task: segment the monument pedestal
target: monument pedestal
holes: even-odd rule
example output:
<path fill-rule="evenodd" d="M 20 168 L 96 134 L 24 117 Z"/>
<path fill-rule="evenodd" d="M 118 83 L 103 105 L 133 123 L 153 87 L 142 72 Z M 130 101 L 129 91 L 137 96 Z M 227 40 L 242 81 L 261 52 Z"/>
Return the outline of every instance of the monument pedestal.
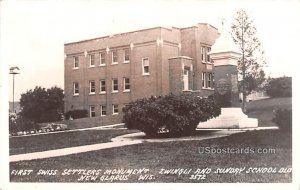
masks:
<path fill-rule="evenodd" d="M 216 40 L 209 53 L 211 59 L 214 63 L 214 71 L 215 91 L 214 95 L 215 99 L 215 103 L 221 107 L 221 114 L 217 117 L 204 122 L 198 124 L 198 129 L 208 128 L 213 129 L 219 129 L 242 128 L 253 128 L 258 127 L 258 120 L 253 118 L 248 118 L 248 116 L 243 113 L 240 107 L 238 85 L 238 70 L 237 68 L 239 59 L 242 55 L 237 47 L 233 41 L 231 35 L 227 32 L 223 32 L 221 36 Z"/>
<path fill-rule="evenodd" d="M 220 129 L 227 128 L 225 129 L 236 128 L 253 128 L 258 127 L 258 120 L 254 118 L 250 118 L 242 112 L 241 108 L 236 108 L 230 107 L 232 108 L 221 108 L 221 113 L 218 117 L 214 118 L 211 119 L 205 122 L 199 123 L 197 128 L 205 129 L 209 128 L 211 129 L 213 128 Z"/>

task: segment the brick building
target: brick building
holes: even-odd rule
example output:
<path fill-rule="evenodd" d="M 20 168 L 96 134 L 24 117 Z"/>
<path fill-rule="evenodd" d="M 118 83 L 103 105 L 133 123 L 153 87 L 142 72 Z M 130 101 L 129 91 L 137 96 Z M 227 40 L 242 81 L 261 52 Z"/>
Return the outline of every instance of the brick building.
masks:
<path fill-rule="evenodd" d="M 145 97 L 164 95 L 171 93 L 177 94 L 184 93 L 196 93 L 201 96 L 207 96 L 213 93 L 213 67 L 209 55 L 207 55 L 219 34 L 216 28 L 208 24 L 196 24 L 198 25 L 186 28 L 170 28 L 158 27 L 120 34 L 65 44 L 64 48 L 65 54 L 64 73 L 65 85 L 65 111 L 77 109 L 88 109 L 90 117 L 98 117 L 99 121 L 105 118 L 106 122 L 101 124 L 111 124 L 109 117 L 121 123 L 122 111 L 122 107 L 132 101 Z"/>

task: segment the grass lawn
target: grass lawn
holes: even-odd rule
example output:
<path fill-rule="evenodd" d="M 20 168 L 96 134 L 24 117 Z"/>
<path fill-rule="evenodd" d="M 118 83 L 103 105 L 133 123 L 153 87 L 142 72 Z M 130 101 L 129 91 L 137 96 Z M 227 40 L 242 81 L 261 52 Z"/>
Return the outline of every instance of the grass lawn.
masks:
<path fill-rule="evenodd" d="M 75 131 L 60 133 L 49 134 L 29 136 L 19 137 L 14 137 L 9 139 L 10 155 L 20 154 L 34 152 L 63 148 L 75 146 L 85 145 L 108 142 L 114 137 L 125 134 L 131 133 L 137 131 L 131 130 L 122 129 L 118 130 L 95 130 L 79 131 Z"/>
<path fill-rule="evenodd" d="M 92 170 L 98 170 L 99 172 L 94 179 L 87 179 L 83 182 L 186 182 L 196 183 L 217 182 L 284 182 L 292 182 L 291 173 L 279 173 L 280 168 L 292 168 L 292 135 L 288 133 L 283 133 L 278 130 L 265 130 L 263 131 L 255 131 L 240 133 L 225 137 L 200 141 L 182 141 L 151 143 L 146 143 L 102 150 L 60 157 L 20 162 L 10 163 L 10 171 L 33 170 L 30 175 L 10 175 L 11 182 L 77 182 L 82 175 L 77 173 L 65 175 L 65 171 L 77 169 Z M 124 130 L 106 130 L 104 131 L 85 131 L 79 132 L 16 138 L 10 139 L 10 144 L 11 154 L 72 146 L 90 144 L 109 141 L 112 137 L 131 132 Z M 291 98 L 278 98 L 254 101 L 247 104 L 247 116 L 258 118 L 260 126 L 269 126 L 276 125 L 270 121 L 274 116 L 273 110 L 280 108 L 291 108 Z M 144 180 L 137 180 L 142 174 L 122 175 L 110 174 L 104 175 L 104 172 L 114 169 L 141 169 L 143 168 L 149 169 L 144 173 L 143 177 L 149 176 Z M 217 173 L 213 173 L 219 169 L 225 168 L 229 169 L 245 167 L 245 170 L 238 174 L 227 173 L 223 174 Z M 207 146 L 211 150 L 237 150 L 232 153 L 200 153 L 199 150 Z M 183 169 L 186 174 L 160 174 L 161 169 Z M 198 179 L 193 179 L 193 175 L 196 170 L 206 168 L 212 170 L 205 175 L 200 175 Z M 245 172 L 256 167 L 262 169 L 259 174 L 257 170 L 252 170 L 249 173 Z M 270 169 L 275 173 L 263 173 L 263 169 Z M 238 150 L 250 150 L 254 151 L 241 153 L 235 152 Z M 259 153 L 259 149 L 264 149 L 267 153 Z M 119 177 L 119 179 L 114 178 L 114 180 L 110 181 L 111 177 Z M 46 173 L 38 175 L 41 170 Z"/>
<path fill-rule="evenodd" d="M 220 138 L 201 141 L 182 141 L 158 143 L 147 143 L 97 151 L 61 157 L 38 160 L 18 162 L 10 164 L 10 170 L 32 169 L 34 174 L 27 176 L 21 176 L 11 175 L 11 181 L 18 182 L 77 182 L 81 175 L 63 175 L 65 169 L 77 169 L 96 170 L 101 169 L 103 173 L 108 169 L 138 169 L 145 168 L 149 169 L 148 175 L 153 175 L 156 179 L 140 181 L 138 179 L 139 175 L 132 175 L 124 182 L 197 182 L 195 183 L 215 182 L 291 182 L 291 174 L 248 173 L 235 174 L 216 174 L 212 173 L 208 174 L 204 180 L 197 180 L 189 179 L 192 173 L 179 175 L 171 174 L 160 174 L 160 169 L 173 169 L 180 168 L 193 171 L 207 167 L 214 171 L 218 168 L 243 167 L 247 170 L 251 167 L 261 167 L 274 168 L 278 171 L 280 167 L 291 167 L 292 163 L 291 146 L 291 134 L 283 134 L 279 131 L 267 130 L 265 131 L 255 131 L 242 133 Z M 203 153 L 198 152 L 200 147 L 209 147 L 217 149 L 237 148 L 242 149 L 250 148 L 256 151 L 253 153 L 244 153 L 240 154 L 234 153 L 221 154 Z M 45 175 L 47 176 L 36 175 L 40 169 L 47 170 L 57 170 L 55 175 Z M 260 148 L 271 150 L 271 149 L 276 151 L 263 154 L 256 152 Z M 93 182 L 102 182 L 100 176 Z M 122 182 L 119 179 L 112 182 Z"/>

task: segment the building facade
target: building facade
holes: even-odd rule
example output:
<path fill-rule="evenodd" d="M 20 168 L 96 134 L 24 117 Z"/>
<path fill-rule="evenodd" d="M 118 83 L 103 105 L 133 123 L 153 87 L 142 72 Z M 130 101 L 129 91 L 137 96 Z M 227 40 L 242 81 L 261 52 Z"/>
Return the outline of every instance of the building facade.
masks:
<path fill-rule="evenodd" d="M 196 93 L 200 96 L 207 96 L 213 93 L 213 65 L 208 54 L 207 54 L 219 35 L 218 30 L 214 27 L 208 24 L 196 24 L 198 25 L 186 28 L 167 28 L 159 27 L 125 33 L 65 44 L 64 48 L 65 54 L 64 70 L 65 102 L 65 111 L 80 109 L 88 109 L 90 117 L 117 117 L 121 123 L 122 108 L 130 102 L 141 98 L 153 96 L 164 95 L 171 93 L 175 94 L 186 93 Z"/>

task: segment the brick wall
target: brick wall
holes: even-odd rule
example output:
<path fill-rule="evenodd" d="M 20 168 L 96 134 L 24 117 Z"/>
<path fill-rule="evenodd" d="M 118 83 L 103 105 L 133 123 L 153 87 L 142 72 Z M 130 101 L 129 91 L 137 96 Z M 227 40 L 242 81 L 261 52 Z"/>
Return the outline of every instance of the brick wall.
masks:
<path fill-rule="evenodd" d="M 193 91 L 200 91 L 205 96 L 211 92 L 202 89 L 202 81 L 201 73 L 207 69 L 206 65 L 201 62 L 200 45 L 202 43 L 212 45 L 218 34 L 215 28 L 206 24 L 199 24 L 196 26 L 183 29 L 173 28 L 169 29 L 160 27 L 104 37 L 72 43 L 65 44 L 65 111 L 77 109 L 85 109 L 89 110 L 89 106 L 94 105 L 96 116 L 100 116 L 100 105 L 107 105 L 107 117 L 112 115 L 113 110 L 112 105 L 115 104 L 119 105 L 119 113 L 125 104 L 140 98 L 169 94 L 170 92 L 175 93 L 181 93 L 183 88 L 182 75 L 182 68 L 181 64 L 168 62 L 170 57 L 187 56 L 193 59 L 184 61 L 193 64 L 193 72 L 190 73 L 189 85 Z M 149 58 L 150 70 L 150 75 L 143 75 L 142 70 L 142 58 Z M 123 92 L 124 88 L 123 77 L 130 78 L 130 92 Z M 100 94 L 100 80 L 106 79 L 106 94 Z M 118 85 L 119 91 L 116 93 L 112 93 L 112 79 L 118 79 Z M 90 90 L 89 83 L 91 80 L 95 81 L 96 87 L 96 93 L 91 95 L 88 90 Z M 73 82 L 79 82 L 79 96 L 73 96 Z M 129 49 L 130 63 L 124 63 L 124 49 Z M 73 69 L 73 57 L 78 55 L 79 61 L 79 69 Z M 116 51 L 118 56 L 118 64 L 112 64 L 112 51 Z M 100 66 L 100 53 L 104 53 L 106 66 Z M 90 54 L 94 54 L 95 58 L 95 67 L 90 67 Z M 90 118 L 92 120 L 87 125 L 99 123 L 98 119 Z"/>

